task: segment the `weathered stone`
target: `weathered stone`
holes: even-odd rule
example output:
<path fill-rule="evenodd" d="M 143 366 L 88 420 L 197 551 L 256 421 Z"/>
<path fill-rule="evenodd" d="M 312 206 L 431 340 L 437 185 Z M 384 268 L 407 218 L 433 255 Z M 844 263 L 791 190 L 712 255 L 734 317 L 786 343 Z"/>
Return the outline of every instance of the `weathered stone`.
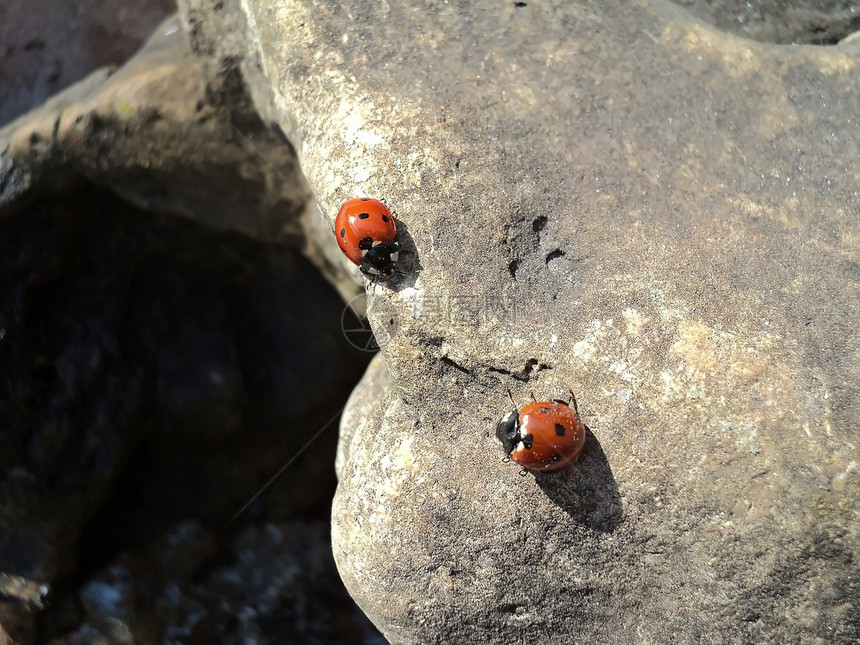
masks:
<path fill-rule="evenodd" d="M 3 378 L 52 403 L 37 410 L 75 421 L 76 402 L 102 401 L 129 434 L 71 457 L 61 498 L 33 494 L 31 470 L 19 466 L 21 429 L 3 436 L 2 466 L 12 481 L 0 517 L 19 570 L 71 564 L 56 551 L 57 525 L 75 526 L 94 509 L 150 412 L 146 396 L 106 369 L 116 346 L 129 347 L 133 369 L 149 369 L 168 343 L 156 420 L 176 420 L 193 436 L 215 432 L 211 450 L 179 449 L 182 441 L 162 432 L 158 445 L 180 465 L 199 459 L 227 480 L 246 475 L 219 440 L 236 436 L 235 378 L 218 394 L 200 378 L 209 362 L 231 363 L 210 332 L 232 307 L 204 294 L 186 299 L 192 320 L 172 329 L 169 308 L 134 299 L 131 320 L 151 315 L 154 329 L 125 337 L 98 318 L 114 279 L 99 258 L 135 255 L 124 242 L 100 242 L 77 253 L 50 246 L 58 238 L 93 244 L 86 227 L 109 228 L 89 212 L 126 213 L 107 196 L 81 198 L 82 179 L 107 185 L 135 203 L 269 239 L 299 239 L 293 190 L 286 192 L 266 160 L 294 160 L 279 131 L 296 144 L 313 190 L 331 220 L 342 200 L 360 193 L 386 197 L 398 213 L 406 276 L 370 286 L 370 317 L 383 350 L 344 412 L 334 517 L 335 550 L 343 577 L 367 613 L 394 643 L 584 641 L 853 642 L 860 638 L 860 580 L 857 573 L 860 488 L 855 461 L 860 362 L 857 358 L 858 257 L 856 236 L 858 53 L 855 36 L 834 47 L 778 47 L 729 37 L 656 0 L 629 4 L 495 3 L 455 6 L 435 3 L 334 5 L 187 0 L 181 18 L 200 61 L 157 53 L 132 76 L 97 74 L 0 135 L 0 181 L 6 316 L 45 311 L 1 327 L 0 350 L 22 359 Z M 518 477 L 492 435 L 496 420 L 509 408 L 507 388 L 520 400 L 577 394 L 591 433 L 578 466 L 555 475 Z M 163 251 L 139 273 L 143 284 L 171 295 L 212 258 L 205 254 L 182 256 L 177 278 L 163 266 L 174 253 Z M 314 205 L 304 211 L 308 251 L 326 269 L 350 275 L 322 220 L 314 222 Z M 11 247 L 44 231 L 48 271 L 34 271 Z M 60 452 L 73 424 L 35 433 L 35 463 Z M 170 478 L 153 483 L 153 519 L 168 519 Z M 105 625 L 84 625 L 69 642 L 95 642 L 119 625 L 108 612 Z M 40 219 L 48 192 L 82 204 L 56 218 Z M 262 251 L 237 252 L 230 237 L 223 259 L 237 273 Z M 92 528 L 158 529 L 113 512 Z M 96 483 L 76 467 L 99 446 Z M 0 608 L 19 622 L 29 600 L 13 597 Z M 149 481 L 146 454 L 129 469 L 129 482 Z M 200 601 L 185 595 L 176 614 L 193 622 Z M 43 344 L 41 355 L 22 348 L 17 328 Z M 215 518 L 233 503 L 209 498 L 201 506 Z M 291 472 L 286 499 L 312 476 Z M 288 391 L 290 379 L 264 380 L 263 389 Z M 201 498 L 177 494 L 177 513 Z M 188 130 L 201 95 L 202 126 Z M 301 383 L 293 399 L 314 408 Z M 63 279 L 84 275 L 94 291 Z M 275 335 L 263 331 L 254 359 Z M 16 523 L 22 508 L 35 533 Z M 159 236 L 131 225 L 129 236 Z M 150 103 L 143 88 L 167 93 Z M 291 428 L 322 427 L 321 417 Z M 32 638 L 26 618 L 15 631 Z M 25 214 L 34 228 L 21 236 Z M 252 620 L 242 636 L 259 634 Z"/>
<path fill-rule="evenodd" d="M 386 366 L 383 354 L 377 353 L 368 367 L 361 381 L 355 386 L 342 414 L 340 422 L 340 438 L 335 466 L 338 477 L 342 477 L 350 459 L 350 446 L 354 437 L 361 435 L 361 429 L 367 426 L 374 427 L 373 416 L 381 411 L 380 403 L 386 394 L 391 382 L 390 375 Z"/>
<path fill-rule="evenodd" d="M 268 82 L 253 65 L 239 55 L 243 40 L 224 31 L 221 23 L 204 25 L 219 32 L 209 42 L 201 25 L 189 24 L 186 36 L 175 18 L 164 21 L 139 53 L 119 69 L 100 69 L 0 130 L 0 216 L 26 207 L 32 200 L 90 182 L 106 186 L 130 202 L 148 210 L 182 215 L 213 227 L 238 231 L 259 239 L 300 245 L 347 301 L 357 295 L 361 283 L 337 248 L 330 245 L 330 234 L 298 168 L 295 150 L 272 118 L 272 109 L 265 110 Z M 227 21 L 238 30 L 235 11 Z"/>
<path fill-rule="evenodd" d="M 237 71 L 211 70 L 206 62 L 192 55 L 176 19 L 167 20 L 134 58 L 115 72 L 102 69 L 0 130 L 0 210 L 20 209 L 31 199 L 86 181 L 106 186 L 133 204 L 149 210 L 182 215 L 220 229 L 235 230 L 260 239 L 300 243 L 303 236 L 299 219 L 308 199 L 293 150 L 278 127 L 265 124 L 253 110 Z"/>
<path fill-rule="evenodd" d="M 406 276 L 370 287 L 369 312 L 391 379 L 362 424 L 348 411 L 333 516 L 334 550 L 341 574 L 354 597 L 391 642 L 696 642 L 854 641 L 859 637 L 860 585 L 857 572 L 860 489 L 856 467 L 856 419 L 860 417 L 860 363 L 857 359 L 858 253 L 856 235 L 858 164 L 855 107 L 860 99 L 860 62 L 848 47 L 782 47 L 743 40 L 705 26 L 666 2 L 573 5 L 568 3 L 323 5 L 298 1 L 225 3 L 249 29 L 247 56 L 271 79 L 273 107 L 294 137 L 309 184 L 331 219 L 341 201 L 356 195 L 385 196 L 398 212 Z M 573 388 L 592 433 L 579 465 L 559 474 L 523 477 L 503 460 L 492 430 L 507 408 L 507 388 L 520 400 L 563 396 Z"/>

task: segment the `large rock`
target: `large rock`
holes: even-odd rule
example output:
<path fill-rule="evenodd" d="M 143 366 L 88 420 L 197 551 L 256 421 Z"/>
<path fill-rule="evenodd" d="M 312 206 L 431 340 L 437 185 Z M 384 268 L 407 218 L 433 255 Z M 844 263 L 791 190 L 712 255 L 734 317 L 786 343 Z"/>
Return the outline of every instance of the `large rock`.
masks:
<path fill-rule="evenodd" d="M 857 427 L 860 408 L 858 345 L 857 138 L 854 110 L 860 98 L 860 61 L 849 47 L 783 47 L 747 41 L 704 25 L 679 8 L 656 0 L 630 4 L 511 3 L 479 5 L 417 4 L 219 3 L 187 0 L 198 38 L 235 11 L 248 35 L 246 56 L 270 81 L 267 103 L 296 143 L 309 184 L 331 219 L 341 201 L 357 195 L 385 196 L 396 209 L 406 256 L 404 277 L 370 286 L 369 312 L 391 382 L 380 386 L 369 373 L 352 403 L 371 412 L 345 415 L 333 530 L 335 555 L 343 578 L 356 600 L 392 642 L 697 642 L 855 642 L 859 635 Z M 581 463 L 559 474 L 522 477 L 503 459 L 491 430 L 508 408 L 507 388 L 520 400 L 563 396 L 573 388 L 591 432 Z"/>

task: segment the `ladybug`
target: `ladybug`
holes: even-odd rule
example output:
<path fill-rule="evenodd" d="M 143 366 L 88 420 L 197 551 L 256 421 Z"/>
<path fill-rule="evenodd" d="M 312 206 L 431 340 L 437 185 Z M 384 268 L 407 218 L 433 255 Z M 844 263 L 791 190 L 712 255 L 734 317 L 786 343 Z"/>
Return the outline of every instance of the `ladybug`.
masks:
<path fill-rule="evenodd" d="M 518 411 L 509 390 L 508 392 L 515 409 L 506 414 L 498 423 L 496 435 L 510 459 L 527 470 L 548 472 L 562 469 L 578 459 L 585 445 L 585 427 L 578 414 L 575 397 L 571 394 L 573 408 L 566 402 L 559 400 L 548 402 L 535 402 L 527 405 Z"/>
<path fill-rule="evenodd" d="M 392 276 L 399 257 L 400 245 L 396 239 L 396 227 L 394 219 L 388 207 L 379 200 L 368 198 L 354 198 L 344 203 L 339 210 L 335 222 L 335 231 L 338 243 L 343 253 L 367 275 L 388 278 Z"/>

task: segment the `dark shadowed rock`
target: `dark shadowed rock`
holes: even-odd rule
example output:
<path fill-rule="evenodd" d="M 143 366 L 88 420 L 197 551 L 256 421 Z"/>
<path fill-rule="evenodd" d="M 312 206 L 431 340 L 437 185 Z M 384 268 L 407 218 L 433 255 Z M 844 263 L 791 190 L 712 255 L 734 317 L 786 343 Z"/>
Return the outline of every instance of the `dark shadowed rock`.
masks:
<path fill-rule="evenodd" d="M 350 347 L 341 333 L 342 301 L 311 265 L 294 250 L 252 241 L 237 234 L 216 232 L 184 220 L 139 211 L 101 189 L 90 189 L 47 200 L 0 221 L 0 362 L 0 412 L 3 418 L 0 493 L 0 570 L 20 576 L 25 586 L 55 581 L 61 574 L 98 567 L 123 548 L 151 543 L 172 523 L 186 517 L 223 525 L 314 433 L 332 420 L 366 360 L 366 354 Z M 334 485 L 332 464 L 336 435 L 329 431 L 312 443 L 255 508 L 277 518 L 327 508 Z M 21 592 L 12 596 L 30 605 L 39 600 Z"/>
<path fill-rule="evenodd" d="M 759 41 L 786 44 L 802 44 L 833 45 L 860 28 L 860 12 L 855 4 L 841 0 L 796 0 L 787 3 L 777 0 L 752 3 L 745 0 L 674 0 L 676 4 L 690 10 L 693 15 L 722 30 Z"/>
<path fill-rule="evenodd" d="M 0 129 L 0 215 L 22 207 L 32 200 L 92 182 L 106 187 L 141 208 L 185 217 L 221 229 L 238 231 L 256 238 L 303 246 L 308 257 L 319 267 L 347 300 L 355 296 L 360 282 L 339 250 L 329 244 L 330 229 L 323 219 L 299 170 L 295 149 L 264 107 L 268 86 L 253 62 L 246 64 L 239 51 L 244 45 L 239 37 L 226 37 L 223 30 L 209 43 L 192 24 L 184 35 L 176 18 L 165 20 L 138 54 L 119 69 L 100 69 L 31 112 Z M 237 30 L 240 23 L 227 21 Z"/>
<path fill-rule="evenodd" d="M 169 611 L 153 612 L 163 591 L 167 608 L 177 587 L 199 580 L 225 553 L 233 532 L 249 524 L 327 516 L 335 482 L 333 467 L 338 411 L 370 355 L 352 346 L 341 330 L 357 325 L 329 285 L 299 252 L 299 247 L 352 298 L 356 284 L 337 248 L 315 252 L 324 236 L 311 231 L 325 226 L 298 172 L 295 152 L 278 126 L 258 114 L 233 56 L 192 56 L 176 22 L 166 22 L 137 56 L 117 71 L 103 68 L 0 131 L 0 507 L 0 638 L 18 643 L 45 642 L 63 633 L 68 643 L 182 641 L 190 634 L 203 639 L 273 634 L 331 642 L 356 642 L 375 633 L 365 621 L 357 631 L 346 625 L 357 612 L 332 574 L 327 531 L 312 530 L 291 538 L 313 556 L 329 553 L 327 562 L 292 572 L 267 614 L 248 614 L 274 587 L 250 589 L 252 574 L 233 576 L 235 607 L 222 610 L 228 592 L 209 579 Z M 132 571 L 127 565 L 187 518 L 218 528 L 200 552 Z M 284 465 L 287 469 L 228 529 L 223 526 Z M 195 632 L 198 599 L 207 593 L 207 622 Z M 266 559 L 263 542 L 242 547 Z M 238 612 L 245 618 L 241 629 L 230 622 Z"/>
<path fill-rule="evenodd" d="M 171 527 L 159 541 L 146 548 L 127 552 L 84 584 L 79 597 L 84 609 L 84 624 L 53 642 L 57 645 L 73 645 L 96 642 L 131 642 L 156 642 L 179 645 L 186 643 L 280 643 L 287 642 L 370 645 L 381 641 L 370 623 L 350 600 L 338 578 L 327 539 L 327 523 L 295 521 L 263 524 L 243 530 L 228 540 L 220 540 L 196 522 L 186 521 Z"/>

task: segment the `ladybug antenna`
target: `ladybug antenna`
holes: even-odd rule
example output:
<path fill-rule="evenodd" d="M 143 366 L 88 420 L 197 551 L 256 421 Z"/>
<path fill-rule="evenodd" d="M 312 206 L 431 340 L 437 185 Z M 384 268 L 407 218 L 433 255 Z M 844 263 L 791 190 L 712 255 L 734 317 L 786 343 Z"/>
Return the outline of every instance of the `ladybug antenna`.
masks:
<path fill-rule="evenodd" d="M 510 388 L 508 388 L 507 391 L 510 399 L 513 405 L 515 410 L 517 410 L 520 408 L 514 400 L 512 396 Z"/>
<path fill-rule="evenodd" d="M 568 402 L 568 406 L 570 406 L 571 401 L 573 404 L 573 408 L 578 417 L 579 416 L 577 403 L 576 398 L 572 390 L 569 391 L 570 395 L 570 398 Z"/>

